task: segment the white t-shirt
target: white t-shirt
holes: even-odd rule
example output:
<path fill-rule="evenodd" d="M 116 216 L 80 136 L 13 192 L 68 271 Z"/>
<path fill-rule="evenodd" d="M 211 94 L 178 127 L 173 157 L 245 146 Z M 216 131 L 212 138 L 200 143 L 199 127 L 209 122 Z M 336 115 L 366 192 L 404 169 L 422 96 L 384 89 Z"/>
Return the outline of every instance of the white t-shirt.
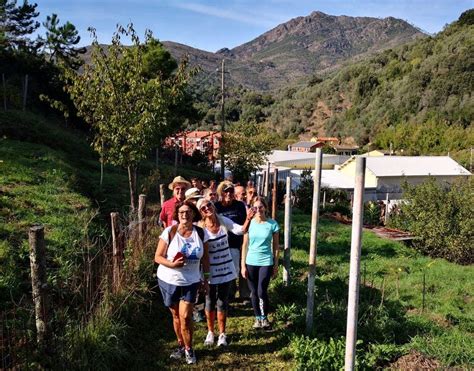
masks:
<path fill-rule="evenodd" d="M 160 264 L 157 270 L 157 277 L 167 283 L 178 286 L 186 286 L 200 281 L 201 277 L 200 270 L 200 261 L 204 252 L 203 244 L 210 238 L 204 229 L 204 241 L 201 241 L 196 229 L 193 226 L 193 230 L 190 236 L 186 238 L 181 235 L 177 232 L 169 245 L 169 233 L 172 227 L 170 226 L 165 229 L 160 236 L 161 239 L 168 244 L 166 259 L 172 261 L 177 253 L 180 252 L 185 256 L 185 264 L 183 267 L 175 268 L 170 268 Z"/>
<path fill-rule="evenodd" d="M 242 226 L 233 222 L 231 219 L 220 215 L 219 218 L 221 225 L 216 235 L 207 229 L 205 230 L 209 236 L 208 242 L 209 246 L 210 274 L 210 284 L 216 284 L 225 283 L 237 278 L 237 275 L 230 250 L 228 240 L 227 231 L 230 231 L 235 234 L 239 235 L 243 234 Z"/>

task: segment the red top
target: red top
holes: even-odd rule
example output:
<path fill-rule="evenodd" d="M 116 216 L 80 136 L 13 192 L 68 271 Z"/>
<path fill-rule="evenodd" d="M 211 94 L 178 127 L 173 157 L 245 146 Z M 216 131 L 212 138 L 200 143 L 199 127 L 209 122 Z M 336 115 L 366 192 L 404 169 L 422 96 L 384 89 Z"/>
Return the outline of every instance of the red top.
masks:
<path fill-rule="evenodd" d="M 168 227 L 174 224 L 173 221 L 173 214 L 175 206 L 178 201 L 175 196 L 163 203 L 159 218 L 165 225 L 165 227 Z"/>

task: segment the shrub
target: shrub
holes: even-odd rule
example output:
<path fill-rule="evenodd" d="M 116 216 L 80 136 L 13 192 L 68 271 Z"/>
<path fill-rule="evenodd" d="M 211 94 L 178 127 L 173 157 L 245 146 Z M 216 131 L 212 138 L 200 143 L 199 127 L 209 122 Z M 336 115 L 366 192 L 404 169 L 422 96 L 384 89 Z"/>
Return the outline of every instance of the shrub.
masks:
<path fill-rule="evenodd" d="M 344 368 L 345 348 L 345 341 L 343 337 L 335 340 L 331 337 L 327 342 L 317 339 L 312 339 L 302 336 L 293 338 L 290 344 L 290 348 L 293 354 L 295 361 L 296 370 L 341 370 Z"/>
<path fill-rule="evenodd" d="M 433 177 L 426 182 L 417 186 L 410 186 L 406 182 L 403 186 L 406 202 L 400 206 L 400 215 L 393 218 L 391 222 L 392 226 L 405 228 L 415 235 L 414 247 L 423 253 L 433 257 L 441 257 L 451 261 L 463 264 L 470 264 L 474 262 L 473 250 L 474 238 L 474 199 L 472 195 L 472 180 L 460 181 L 455 183 L 449 187 L 437 183 Z"/>

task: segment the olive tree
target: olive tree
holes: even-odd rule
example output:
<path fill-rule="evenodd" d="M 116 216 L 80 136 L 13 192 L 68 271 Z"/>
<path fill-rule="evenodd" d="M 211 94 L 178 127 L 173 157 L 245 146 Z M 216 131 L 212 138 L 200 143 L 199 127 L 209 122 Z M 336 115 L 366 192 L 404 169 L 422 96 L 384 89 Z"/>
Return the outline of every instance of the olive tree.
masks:
<path fill-rule="evenodd" d="M 147 31 L 143 44 L 130 24 L 127 28 L 119 26 L 113 36 L 111 45 L 106 47 L 99 45 L 94 28 L 89 29 L 93 39 L 90 63 L 86 64 L 83 71 L 79 73 L 70 68 L 65 68 L 65 89 L 69 94 L 80 116 L 91 125 L 93 136 L 92 145 L 100 155 L 103 162 L 127 168 L 129 181 L 131 212 L 136 210 L 136 171 L 139 164 L 168 132 L 170 124 L 170 107 L 176 106 L 184 95 L 184 90 L 191 73 L 187 68 L 187 61 L 183 60 L 174 73 L 167 76 L 156 74 L 151 77 L 145 70 L 144 56 L 147 50 L 147 44 L 153 41 L 151 33 Z M 130 47 L 122 44 L 121 37 L 129 37 L 133 43 Z"/>

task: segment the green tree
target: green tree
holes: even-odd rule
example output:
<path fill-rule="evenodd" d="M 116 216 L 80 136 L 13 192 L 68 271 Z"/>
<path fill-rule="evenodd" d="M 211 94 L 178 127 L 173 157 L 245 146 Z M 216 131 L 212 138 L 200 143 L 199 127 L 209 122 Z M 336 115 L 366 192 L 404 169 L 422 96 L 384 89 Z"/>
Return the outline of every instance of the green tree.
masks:
<path fill-rule="evenodd" d="M 148 42 L 152 40 L 151 33 L 147 32 L 145 43 L 141 43 L 131 24 L 126 29 L 119 26 L 113 36 L 112 43 L 107 50 L 100 46 L 94 29 L 90 29 L 93 38 L 91 59 L 91 63 L 85 66 L 81 74 L 69 68 L 65 69 L 66 87 L 80 115 L 93 127 L 93 146 L 105 163 L 109 163 L 127 168 L 129 177 L 130 200 L 131 212 L 135 211 L 136 199 L 136 168 L 167 132 L 169 124 L 169 108 L 180 101 L 190 75 L 185 59 L 181 62 L 176 72 L 165 79 L 159 74 L 155 77 L 147 78 L 143 61 Z M 132 47 L 125 47 L 121 42 L 121 36 L 129 36 L 133 43 Z"/>
<path fill-rule="evenodd" d="M 272 134 L 263 125 L 253 122 L 240 122 L 233 124 L 230 130 L 225 134 L 224 139 L 225 166 L 234 174 L 234 179 L 241 180 L 248 180 L 252 172 L 258 169 L 265 161 L 265 157 L 269 154 L 276 144 L 276 136 Z"/>
<path fill-rule="evenodd" d="M 77 57 L 81 54 L 85 53 L 86 49 L 84 48 L 77 48 L 76 46 L 80 41 L 80 37 L 75 26 L 69 22 L 59 26 L 59 18 L 55 13 L 50 16 L 47 16 L 47 18 L 43 25 L 46 29 L 46 37 L 43 41 L 45 50 L 52 61 L 57 60 L 73 68 L 79 67 L 83 62 Z"/>
<path fill-rule="evenodd" d="M 144 76 L 149 79 L 151 78 L 155 78 L 159 75 L 164 79 L 169 78 L 178 66 L 177 62 L 172 58 L 171 54 L 167 51 L 163 45 L 159 40 L 152 38 L 146 44 L 144 50 L 143 60 L 144 66 Z"/>
<path fill-rule="evenodd" d="M 27 0 L 24 0 L 22 4 L 17 6 L 17 0 L 0 0 L 0 46 L 9 49 L 27 51 L 34 50 L 38 46 L 37 42 L 30 40 L 29 35 L 30 35 L 39 28 L 40 24 L 36 19 L 40 13 L 36 11 L 37 3 L 30 4 Z"/>

